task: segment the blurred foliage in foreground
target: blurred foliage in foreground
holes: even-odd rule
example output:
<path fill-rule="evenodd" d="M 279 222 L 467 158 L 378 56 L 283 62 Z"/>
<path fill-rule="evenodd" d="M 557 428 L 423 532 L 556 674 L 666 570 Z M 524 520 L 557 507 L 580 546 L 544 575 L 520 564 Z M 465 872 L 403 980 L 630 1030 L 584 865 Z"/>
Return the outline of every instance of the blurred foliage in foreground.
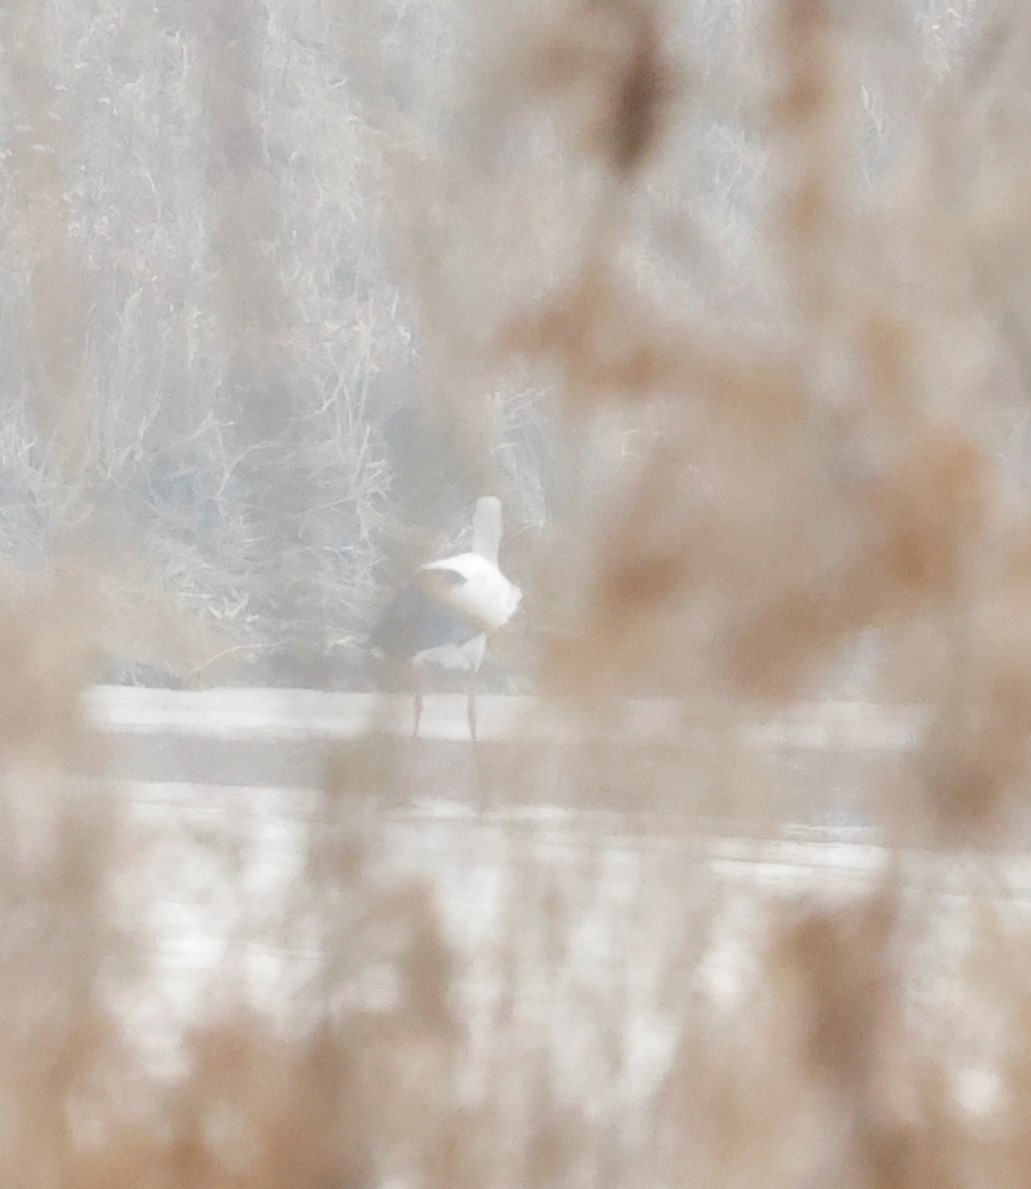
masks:
<path fill-rule="evenodd" d="M 775 0 L 766 5 L 603 0 L 533 5 L 192 3 L 141 8 L 19 2 L 2 17 L 5 141 L 0 329 L 7 390 L 0 436 L 4 550 L 20 576 L 6 588 L 2 906 L 0 1179 L 12 1185 L 265 1186 L 913 1186 L 1027 1184 L 1031 1066 L 1027 925 L 1020 907 L 1031 706 L 1031 535 L 1024 468 L 1029 365 L 1030 17 L 1017 3 L 861 5 Z M 423 874 L 400 873 L 398 818 L 376 810 L 404 770 L 392 739 L 362 739 L 289 814 L 283 885 L 270 907 L 251 883 L 268 822 L 250 800 L 166 813 L 66 776 L 97 762 L 96 741 L 78 726 L 76 691 L 96 669 L 89 645 L 212 676 L 211 659 L 285 640 L 316 655 L 353 644 L 389 575 L 459 531 L 472 496 L 490 486 L 509 507 L 511 564 L 536 611 L 538 688 L 580 726 L 565 752 L 495 754 L 494 796 L 521 795 L 552 760 L 574 807 L 614 790 L 625 814 L 595 837 L 574 817 L 574 858 L 479 820 L 463 857 L 453 825 L 434 855 L 426 823 L 417 823 Z M 759 798 L 770 847 L 789 825 L 732 741 L 739 718 L 820 691 L 864 639 L 878 651 L 856 695 L 927 706 L 930 728 L 864 784 L 863 881 L 831 879 L 804 897 L 740 890 L 694 814 L 701 766 L 687 711 L 706 710 L 724 800 Z M 196 877 L 196 912 L 228 937 L 171 1053 L 141 1055 L 141 1039 L 169 1035 L 153 990 L 167 985 L 151 947 L 170 890 Z M 664 741 L 635 748 L 606 729 L 626 692 L 661 692 L 686 710 Z M 637 846 L 626 839 L 643 800 L 673 811 L 669 829 Z M 448 919 L 448 889 L 469 869 L 485 878 Z M 249 994 L 262 973 L 284 994 L 273 1010 Z"/>

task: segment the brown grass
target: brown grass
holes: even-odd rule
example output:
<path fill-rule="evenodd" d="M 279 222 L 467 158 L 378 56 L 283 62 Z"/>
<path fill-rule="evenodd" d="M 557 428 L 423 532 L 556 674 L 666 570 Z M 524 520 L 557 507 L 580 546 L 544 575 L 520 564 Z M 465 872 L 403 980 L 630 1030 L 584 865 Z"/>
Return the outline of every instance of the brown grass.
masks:
<path fill-rule="evenodd" d="M 11 414 L 0 435 L 9 489 L 2 538 L 50 563 L 0 589 L 1 688 L 0 1181 L 13 1186 L 751 1186 L 1026 1185 L 1031 1165 L 1031 989 L 1023 862 L 1031 714 L 1031 535 L 1026 468 L 1029 246 L 1028 19 L 1018 4 L 848 8 L 815 0 L 729 5 L 597 0 L 457 11 L 444 3 L 264 6 L 197 0 L 186 17 L 101 5 L 14 5 L 3 73 L 11 99 L 3 219 L 17 263 L 5 265 L 0 334 L 11 355 Z M 208 677 L 207 660 L 287 635 L 310 647 L 359 635 L 393 555 L 448 534 L 475 491 L 505 493 L 539 664 L 540 713 L 574 723 L 573 740 L 492 748 L 480 771 L 496 808 L 560 800 L 577 813 L 550 822 L 396 811 L 435 778 L 454 791 L 464 762 L 374 736 L 339 751 L 320 790 L 147 793 L 81 776 L 104 762 L 78 697 L 114 648 Z M 770 749 L 741 741 L 743 724 L 845 690 L 858 702 L 926 706 L 929 726 L 907 753 Z M 800 823 L 828 822 L 847 800 L 869 829 L 813 867 L 788 863 Z M 121 207 L 80 146 L 108 144 L 100 100 L 122 111 Z M 679 709 L 657 739 L 619 733 L 624 697 L 662 694 Z M 217 954 L 195 950 L 205 924 L 221 932 Z"/>

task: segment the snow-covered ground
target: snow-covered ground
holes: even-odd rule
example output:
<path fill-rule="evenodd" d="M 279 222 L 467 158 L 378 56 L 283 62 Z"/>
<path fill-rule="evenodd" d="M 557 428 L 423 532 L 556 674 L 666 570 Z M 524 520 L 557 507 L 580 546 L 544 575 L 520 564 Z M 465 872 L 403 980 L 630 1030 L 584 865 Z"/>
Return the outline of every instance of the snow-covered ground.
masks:
<path fill-rule="evenodd" d="M 83 709 L 88 720 L 102 730 L 120 734 L 156 734 L 173 732 L 181 738 L 290 739 L 356 739 L 373 729 L 405 735 L 412 727 L 412 702 L 406 697 L 315 690 L 227 688 L 206 690 L 173 690 L 99 685 L 86 693 Z M 778 713 L 730 724 L 736 740 L 754 747 L 894 751 L 909 747 L 926 722 L 927 710 L 913 705 L 881 706 L 859 701 L 798 704 Z M 485 741 L 534 738 L 579 738 L 586 724 L 571 709 L 529 697 L 499 695 L 478 696 L 478 736 Z M 694 732 L 711 731 L 712 722 L 693 722 L 690 710 L 666 699 L 625 699 L 604 721 L 604 730 L 640 739 L 667 736 L 672 730 L 688 742 Z M 437 694 L 426 696 L 419 735 L 429 740 L 468 740 L 465 695 Z"/>
<path fill-rule="evenodd" d="M 766 838 L 739 836 L 690 816 L 630 814 L 527 804 L 478 813 L 466 801 L 418 796 L 403 806 L 337 800 L 298 775 L 291 786 L 227 776 L 207 782 L 184 779 L 180 761 L 209 745 L 260 754 L 359 737 L 372 724 L 405 735 L 407 700 L 284 691 L 175 692 L 101 689 L 87 698 L 86 713 L 115 743 L 153 749 L 169 779 L 100 781 L 125 811 L 126 861 L 116 885 L 117 914 L 149 961 L 117 991 L 127 1035 L 160 1069 L 176 1068 L 183 1029 L 245 1001 L 264 1013 L 272 1027 L 302 1031 L 330 998 L 334 1012 L 391 1010 L 404 995 L 404 953 L 415 933 L 439 925 L 453 962 L 448 999 L 465 1033 L 470 1070 L 485 1069 L 501 1018 L 530 1044 L 547 1037 L 574 1086 L 590 1085 L 591 1061 L 602 1061 L 613 1020 L 620 1026 L 628 1094 L 646 1095 L 672 1059 L 686 1011 L 701 1008 L 731 1022 L 764 978 L 771 931 L 815 903 L 847 902 L 880 881 L 897 878 L 917 922 L 907 943 L 904 977 L 911 1001 L 940 1023 L 960 1000 L 969 1031 L 957 1028 L 956 1092 L 971 1109 L 982 1109 L 996 1084 L 984 1037 L 996 1036 L 990 1008 L 975 1005 L 960 973 L 990 901 L 1022 936 L 1031 903 L 1031 862 L 888 850 L 861 817 L 783 822 Z M 778 755 L 778 776 L 801 783 L 837 780 L 847 802 L 862 756 L 908 748 L 922 727 L 920 710 L 839 704 L 795 709 L 774 718 L 731 725 L 736 737 L 756 753 Z M 428 698 L 425 729 L 452 756 L 454 772 L 469 766 L 463 699 Z M 530 721 L 545 721 L 531 699 L 494 698 L 480 708 L 485 738 L 504 739 Z M 625 706 L 619 728 L 631 740 L 664 737 L 680 712 L 666 703 L 639 702 Z M 327 953 L 337 961 L 327 979 Z M 680 723 L 680 746 L 691 750 Z"/>
<path fill-rule="evenodd" d="M 124 1017 L 130 1034 L 160 1064 L 175 1063 L 176 1039 L 183 1028 L 240 996 L 285 1029 L 304 1028 L 326 943 L 356 954 L 336 988 L 339 1010 L 391 1008 L 400 994 L 398 951 L 408 925 L 439 920 L 456 960 L 452 997 L 474 1053 L 489 1051 L 502 1002 L 537 1036 L 543 1030 L 582 1068 L 593 1028 L 612 1023 L 598 1002 L 609 996 L 625 1031 L 627 1062 L 643 1094 L 666 1067 L 679 1031 L 683 997 L 670 999 L 670 973 L 685 950 L 691 951 L 690 986 L 682 989 L 718 1013 L 733 1013 L 761 975 L 769 906 L 847 900 L 885 875 L 893 858 L 868 830 L 798 828 L 768 840 L 706 836 L 637 818 L 633 830 L 622 815 L 568 811 L 546 806 L 483 814 L 449 802 L 426 803 L 404 811 L 374 812 L 358 807 L 343 826 L 316 790 L 127 782 L 118 789 L 141 844 L 120 878 L 122 916 L 153 959 L 147 977 L 126 990 Z M 935 1003 L 948 994 L 946 972 L 974 924 L 984 883 L 963 858 L 912 854 L 902 856 L 910 896 L 936 905 L 937 925 L 912 969 L 938 972 L 914 982 L 913 993 Z M 1031 901 L 1031 866 L 1013 861 L 995 872 L 1008 912 L 1024 916 Z M 326 878 L 312 877 L 321 848 L 330 852 Z M 394 919 L 382 937 L 368 921 Z"/>

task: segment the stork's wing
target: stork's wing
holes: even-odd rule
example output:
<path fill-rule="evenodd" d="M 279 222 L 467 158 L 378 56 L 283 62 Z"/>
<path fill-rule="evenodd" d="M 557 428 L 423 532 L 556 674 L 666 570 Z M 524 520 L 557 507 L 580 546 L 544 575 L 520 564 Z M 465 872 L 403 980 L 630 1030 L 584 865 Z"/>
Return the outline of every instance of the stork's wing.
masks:
<path fill-rule="evenodd" d="M 463 586 L 468 582 L 468 578 L 459 570 L 444 567 L 438 564 L 431 567 L 424 567 L 417 571 L 416 580 L 420 588 L 430 596 L 447 604 L 450 593 L 456 588 Z"/>
<path fill-rule="evenodd" d="M 389 656 L 399 659 L 408 658 L 423 650 L 448 644 L 460 646 L 481 633 L 483 628 L 471 622 L 448 604 L 445 593 L 466 579 L 452 571 L 437 571 L 431 582 L 424 581 L 427 572 L 420 572 L 413 584 L 401 590 L 386 610 L 370 636 L 369 644 Z M 448 579 L 449 573 L 459 581 Z"/>
<path fill-rule="evenodd" d="M 484 615 L 481 607 L 478 603 L 478 585 L 476 580 L 458 568 L 435 563 L 420 569 L 416 577 L 419 587 L 442 611 L 465 629 L 470 637 L 490 630 L 490 617 Z"/>

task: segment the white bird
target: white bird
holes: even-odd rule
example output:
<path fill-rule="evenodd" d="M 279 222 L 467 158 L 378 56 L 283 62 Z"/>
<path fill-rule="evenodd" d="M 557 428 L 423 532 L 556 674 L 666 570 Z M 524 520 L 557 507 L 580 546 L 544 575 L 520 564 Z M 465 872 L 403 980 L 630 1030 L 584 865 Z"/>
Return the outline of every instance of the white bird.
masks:
<path fill-rule="evenodd" d="M 411 584 L 400 591 L 370 636 L 370 644 L 390 661 L 406 666 L 414 687 L 413 738 L 417 736 L 422 712 L 421 668 L 427 664 L 469 674 L 467 712 L 471 738 L 476 741 L 475 683 L 490 635 L 509 622 L 521 603 L 522 591 L 499 570 L 498 558 L 502 527 L 501 502 L 494 496 L 483 496 L 477 501 L 474 514 L 472 551 L 422 565 L 416 570 Z"/>

